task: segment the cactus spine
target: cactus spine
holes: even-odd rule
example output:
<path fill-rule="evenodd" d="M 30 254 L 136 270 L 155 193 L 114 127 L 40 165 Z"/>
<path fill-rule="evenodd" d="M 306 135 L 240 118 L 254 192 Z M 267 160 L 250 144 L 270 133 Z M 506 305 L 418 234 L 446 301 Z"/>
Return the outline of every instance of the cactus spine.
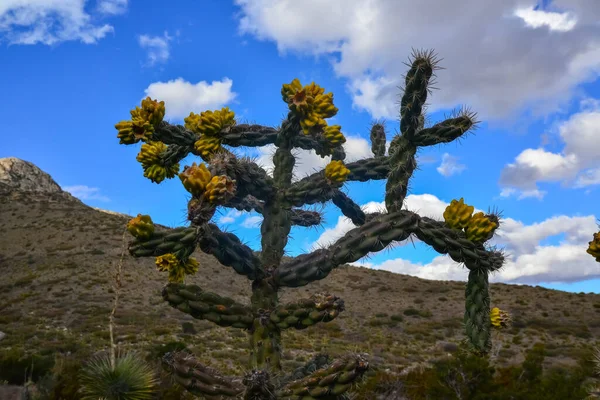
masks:
<path fill-rule="evenodd" d="M 425 129 L 423 111 L 430 82 L 437 64 L 433 52 L 415 52 L 405 80 L 406 85 L 401 104 L 400 133 L 392 139 L 389 155 L 385 155 L 386 134 L 382 123 L 373 124 L 370 135 L 374 157 L 345 164 L 344 139 L 340 125 L 328 125 L 326 120 L 337 114 L 332 95 L 314 83 L 303 86 L 297 78 L 282 87 L 281 95 L 290 111 L 279 128 L 236 123 L 234 113 L 227 108 L 188 115 L 183 126 L 170 124 L 162 120 L 165 113 L 164 103 L 147 98 L 131 112 L 132 120 L 116 124 L 121 144 L 144 143 L 138 158 L 147 177 L 156 183 L 178 176 L 192 197 L 188 204 L 189 227 L 176 228 L 166 233 L 155 232 L 150 216 L 139 216 L 130 221 L 127 229 L 135 237 L 128 250 L 135 257 L 156 257 L 157 268 L 169 272 L 169 282 L 163 290 L 163 298 L 173 307 L 198 319 L 206 319 L 218 325 L 247 330 L 251 349 L 248 372 L 244 378 L 227 377 L 201 364 L 193 355 L 186 353 L 169 354 L 163 360 L 180 384 L 191 392 L 213 398 L 242 396 L 246 399 L 331 399 L 344 395 L 359 380 L 369 366 L 363 355 L 353 353 L 334 361 L 321 354 L 289 376 L 281 373 L 281 332 L 285 329 L 299 329 L 335 319 L 344 309 L 344 301 L 329 293 L 319 294 L 292 304 L 278 304 L 278 290 L 285 287 L 299 287 L 324 278 L 336 267 L 381 250 L 394 241 L 402 241 L 413 235 L 470 270 L 466 293 L 465 329 L 468 341 L 483 355 L 490 349 L 490 329 L 499 325 L 506 314 L 490 313 L 488 274 L 503 267 L 503 253 L 483 246 L 499 225 L 498 215 L 472 214 L 474 208 L 454 199 L 444 214 L 444 221 L 437 221 L 402 209 L 410 177 L 416 166 L 415 155 L 418 148 L 452 141 L 475 127 L 474 114 L 467 111 Z M 357 226 L 332 245 L 282 262 L 291 226 L 318 226 L 323 218 L 318 212 L 303 210 L 302 205 L 332 202 Z M 184 285 L 183 278 L 197 270 L 199 264 L 190 256 L 196 247 L 216 257 L 220 263 L 247 277 L 253 283 L 250 305 L 240 304 L 194 285 Z M 262 251 L 255 252 L 230 233 L 222 232 L 211 220 L 218 206 L 262 213 L 261 238 Z M 366 181 L 387 179 L 385 200 L 388 212 L 365 214 L 357 204 L 340 190 L 345 181 Z M 322 156 L 332 156 L 326 169 L 293 183 L 294 148 L 312 149 Z M 250 159 L 237 157 L 225 147 L 261 146 L 272 143 L 277 147 L 272 178 Z M 178 163 L 189 154 L 199 155 L 206 164 L 188 166 L 180 173 Z"/>

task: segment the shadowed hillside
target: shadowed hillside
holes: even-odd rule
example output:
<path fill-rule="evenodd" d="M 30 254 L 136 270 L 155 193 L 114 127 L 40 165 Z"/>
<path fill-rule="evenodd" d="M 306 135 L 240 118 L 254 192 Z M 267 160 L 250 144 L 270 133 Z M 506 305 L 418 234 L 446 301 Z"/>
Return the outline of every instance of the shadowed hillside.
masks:
<path fill-rule="evenodd" d="M 31 164 L 12 158 L 0 160 L 0 329 L 6 336 L 0 342 L 0 360 L 16 355 L 35 354 L 40 365 L 57 352 L 96 351 L 108 347 L 108 315 L 112 306 L 112 275 L 123 251 L 125 226 L 130 217 L 91 208 L 64 192 L 48 176 Z M 286 289 L 281 300 L 287 302 L 319 292 L 330 292 L 344 299 L 346 310 L 332 322 L 317 325 L 302 331 L 283 331 L 284 357 L 283 367 L 287 370 L 301 365 L 316 352 L 326 349 L 333 356 L 354 350 L 368 353 L 371 366 L 397 372 L 454 351 L 463 336 L 464 282 L 430 281 L 404 275 L 349 266 L 333 270 L 327 280 L 296 289 Z M 165 304 L 160 293 L 167 276 L 157 271 L 151 258 L 135 259 L 126 254 L 123 263 L 123 292 L 116 315 L 116 337 L 121 346 L 149 350 L 168 342 L 185 341 L 202 360 L 226 373 L 240 373 L 248 356 L 247 345 L 247 337 L 242 330 L 220 328 L 208 321 L 197 321 Z M 492 306 L 497 305 L 513 314 L 513 327 L 494 336 L 495 355 L 501 364 L 523 362 L 524 351 L 538 341 L 546 342 L 548 364 L 573 364 L 582 351 L 582 344 L 598 344 L 600 336 L 600 295 L 568 293 L 539 287 L 491 284 Z M 219 264 L 212 256 L 196 250 L 194 256 L 200 263 L 199 273 L 187 280 L 245 304 L 251 293 L 249 280 Z M 169 228 L 157 225 L 159 231 Z M 125 241 L 133 239 L 127 233 Z"/>

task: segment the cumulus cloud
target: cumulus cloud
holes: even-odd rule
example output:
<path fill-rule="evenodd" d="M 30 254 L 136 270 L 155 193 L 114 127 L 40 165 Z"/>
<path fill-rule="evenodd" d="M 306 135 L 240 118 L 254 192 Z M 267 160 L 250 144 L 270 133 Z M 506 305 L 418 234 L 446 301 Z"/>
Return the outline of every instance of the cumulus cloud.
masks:
<path fill-rule="evenodd" d="M 558 135 L 563 145 L 562 151 L 558 153 L 548 151 L 541 147 L 534 149 L 525 149 L 516 157 L 514 162 L 510 163 L 502 170 L 499 182 L 502 188 L 501 196 L 517 195 L 521 198 L 532 197 L 527 195 L 532 193 L 541 198 L 546 193 L 538 189 L 537 184 L 541 182 L 560 182 L 569 187 L 580 188 L 600 184 L 600 144 L 597 139 L 600 132 L 600 109 L 598 100 L 588 99 L 582 103 L 582 111 L 575 114 L 558 126 Z"/>
<path fill-rule="evenodd" d="M 170 37 L 166 31 L 163 37 L 158 36 L 140 35 L 138 38 L 138 42 L 141 47 L 147 50 L 148 62 L 150 66 L 160 62 L 165 62 L 169 59 L 170 53 L 169 46 L 169 42 L 174 38 Z"/>
<path fill-rule="evenodd" d="M 224 224 L 229 224 L 235 222 L 237 218 L 241 216 L 244 212 L 234 209 L 230 209 L 227 213 L 219 218 L 219 223 Z"/>
<path fill-rule="evenodd" d="M 63 188 L 63 190 L 70 193 L 74 196 L 82 200 L 97 200 L 105 202 L 111 201 L 108 197 L 100 193 L 100 189 L 83 185 L 75 185 L 73 186 L 67 186 Z"/>
<path fill-rule="evenodd" d="M 444 153 L 442 157 L 442 161 L 440 165 L 437 170 L 442 176 L 448 177 L 460 173 L 466 169 L 466 165 L 458 163 L 458 157 L 452 156 L 448 153 Z"/>
<path fill-rule="evenodd" d="M 598 45 L 600 9 L 596 0 L 554 0 L 549 6 L 536 8 L 531 0 L 465 0 L 460 3 L 425 0 L 418 2 L 403 0 L 331 0 L 324 14 L 322 2 L 317 0 L 294 2 L 282 0 L 235 0 L 239 8 L 239 31 L 262 40 L 274 41 L 281 53 L 293 51 L 323 55 L 333 59 L 334 69 L 338 76 L 347 78 L 355 107 L 366 110 L 375 117 L 397 118 L 397 96 L 402 74 L 406 72 L 405 62 L 412 48 L 435 49 L 443 59 L 442 66 L 446 68 L 437 72 L 439 90 L 430 97 L 430 111 L 452 108 L 461 104 L 470 104 L 476 108 L 483 120 L 498 119 L 516 115 L 533 105 L 536 113 L 545 114 L 555 111 L 571 99 L 577 85 L 596 78 L 600 68 L 600 49 Z"/>
<path fill-rule="evenodd" d="M 86 44 L 92 44 L 103 38 L 115 29 L 109 24 L 96 24 L 92 22 L 93 16 L 84 10 L 85 0 L 1 0 L 0 5 L 0 39 L 11 44 L 33 45 L 38 43 L 52 45 L 67 41 L 80 41 Z M 105 0 L 98 3 L 98 11 L 105 14 L 117 14 L 123 12 L 127 4 L 125 0 Z"/>
<path fill-rule="evenodd" d="M 262 222 L 263 218 L 262 216 L 248 216 L 241 224 L 241 226 L 245 228 L 255 228 L 259 227 Z"/>
<path fill-rule="evenodd" d="M 146 96 L 153 98 L 157 98 L 165 101 L 166 111 L 166 118 L 182 119 L 188 116 L 190 112 L 194 112 L 199 113 L 208 109 L 215 109 L 220 108 L 233 101 L 237 95 L 232 89 L 233 81 L 226 77 L 219 81 L 214 81 L 210 83 L 203 81 L 192 83 L 180 78 L 166 82 L 156 82 L 149 85 L 145 92 Z"/>
<path fill-rule="evenodd" d="M 115 15 L 124 13 L 127 10 L 128 0 L 99 0 L 97 7 L 100 12 L 106 14 L 111 14 Z"/>
<path fill-rule="evenodd" d="M 505 249 L 506 261 L 504 267 L 490 278 L 490 281 L 512 283 L 571 282 L 600 277 L 600 269 L 595 259 L 586 253 L 587 244 L 597 230 L 596 220 L 594 216 L 577 216 L 573 217 L 561 215 L 528 225 L 511 218 L 503 218 L 501 224 L 490 244 Z M 430 263 L 414 263 L 403 258 L 390 259 L 378 264 L 361 260 L 352 264 L 437 280 L 467 280 L 467 270 L 447 256 L 436 256 Z M 405 208 L 424 216 L 443 221 L 443 212 L 449 204 L 430 194 L 406 196 Z M 331 244 L 355 227 L 347 217 L 340 217 L 334 227 L 325 230 L 319 238 L 312 245 L 313 250 Z M 360 207 L 366 212 L 371 212 L 385 210 L 385 203 L 371 202 Z M 545 240 L 557 236 L 563 237 L 559 245 L 542 245 Z M 475 212 L 483 211 L 476 208 Z M 414 237 L 414 242 L 420 241 Z M 411 242 L 405 241 L 401 245 Z"/>

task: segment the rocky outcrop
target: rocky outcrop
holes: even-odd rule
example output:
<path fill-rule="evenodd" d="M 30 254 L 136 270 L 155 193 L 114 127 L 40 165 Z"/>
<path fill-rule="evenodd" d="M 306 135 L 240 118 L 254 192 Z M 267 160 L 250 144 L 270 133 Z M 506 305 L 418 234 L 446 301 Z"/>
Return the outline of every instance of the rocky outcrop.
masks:
<path fill-rule="evenodd" d="M 0 158 L 0 197 L 6 197 L 13 198 L 25 196 L 33 197 L 42 196 L 57 199 L 69 200 L 79 202 L 80 201 L 67 192 L 63 191 L 59 185 L 53 180 L 51 176 L 40 169 L 32 163 L 13 157 L 7 158 Z"/>

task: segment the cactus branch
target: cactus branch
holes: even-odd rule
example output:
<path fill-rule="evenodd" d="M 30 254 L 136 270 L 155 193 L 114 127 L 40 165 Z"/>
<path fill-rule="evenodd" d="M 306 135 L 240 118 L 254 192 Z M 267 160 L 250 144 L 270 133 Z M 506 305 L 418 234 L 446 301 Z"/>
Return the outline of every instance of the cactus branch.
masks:
<path fill-rule="evenodd" d="M 374 217 L 368 222 L 361 226 L 351 230 L 343 237 L 327 248 L 298 256 L 289 261 L 282 264 L 274 273 L 274 280 L 277 285 L 288 287 L 297 287 L 304 286 L 311 282 L 325 278 L 333 269 L 342 264 L 353 262 L 372 252 L 380 251 L 393 241 L 403 241 L 413 234 L 442 254 L 448 254 L 456 262 L 465 263 L 467 267 L 494 271 L 500 268 L 504 260 L 503 253 L 496 251 L 486 250 L 481 243 L 477 243 L 467 240 L 464 232 L 446 227 L 444 223 L 420 216 L 410 211 L 402 210 L 394 213 L 382 214 Z"/>
<path fill-rule="evenodd" d="M 163 288 L 162 295 L 164 300 L 168 302 L 170 306 L 190 315 L 196 319 L 210 321 L 222 327 L 230 327 L 246 329 L 250 329 L 254 318 L 253 313 L 250 307 L 240 304 L 229 298 L 220 296 L 211 292 L 203 291 L 198 285 L 168 284 Z"/>
<path fill-rule="evenodd" d="M 363 182 L 371 180 L 386 180 L 390 171 L 389 158 L 388 156 L 381 157 L 369 158 L 346 164 L 346 168 L 350 169 L 350 173 L 347 178 L 347 181 L 358 181 Z"/>
<path fill-rule="evenodd" d="M 277 394 L 278 398 L 303 399 L 309 400 L 323 398 L 334 398 L 345 393 L 360 380 L 368 368 L 368 364 L 362 356 L 357 354 L 349 354 L 325 367 L 316 371 L 302 379 L 289 382 L 277 390 Z"/>
<path fill-rule="evenodd" d="M 353 222 L 356 226 L 363 225 L 366 221 L 366 215 L 356 203 L 350 198 L 346 194 L 339 190 L 334 190 L 334 194 L 332 198 L 333 203 L 341 210 L 343 214 Z"/>
<path fill-rule="evenodd" d="M 210 163 L 209 170 L 213 176 L 224 175 L 236 181 L 236 197 L 239 201 L 248 195 L 251 195 L 261 200 L 266 200 L 272 197 L 275 191 L 273 183 L 273 178 L 269 177 L 263 169 L 250 159 L 246 157 L 238 158 L 230 152 L 218 152 L 211 158 Z"/>
<path fill-rule="evenodd" d="M 232 267 L 238 274 L 247 276 L 250 280 L 261 279 L 264 275 L 260 259 L 256 256 L 251 248 L 243 244 L 235 234 L 221 231 L 217 225 L 210 223 L 199 227 L 198 247 L 204 252 L 212 255 L 223 265 Z"/>
<path fill-rule="evenodd" d="M 300 209 L 291 209 L 291 219 L 292 225 L 307 227 L 321 225 L 323 218 L 320 212 Z M 262 215 L 264 208 L 264 202 L 261 201 L 250 195 L 248 195 L 242 199 L 234 198 L 224 206 L 234 208 L 240 211 L 254 211 Z"/>
<path fill-rule="evenodd" d="M 176 353 L 168 353 L 163 356 L 162 361 L 162 366 L 171 373 L 177 383 L 184 387 L 189 392 L 211 400 L 217 400 L 222 399 L 222 396 L 229 397 L 239 397 L 245 391 L 245 387 L 241 380 L 234 377 L 228 377 L 223 375 L 219 372 L 202 364 L 192 355 L 186 352 L 178 352 Z"/>
<path fill-rule="evenodd" d="M 428 128 L 420 130 L 416 136 L 412 140 L 413 144 L 420 147 L 431 146 L 443 143 L 447 143 L 459 138 L 469 131 L 473 131 L 477 128 L 478 122 L 476 119 L 476 114 L 467 108 L 461 109 L 463 110 L 458 111 L 456 116 L 447 119 Z"/>
<path fill-rule="evenodd" d="M 325 294 L 316 294 L 307 299 L 303 299 L 296 302 L 276 307 L 270 314 L 270 320 L 280 329 L 284 329 L 293 328 L 301 330 L 314 325 L 320 322 L 329 322 L 336 318 L 344 309 L 344 301 L 336 296 Z"/>

